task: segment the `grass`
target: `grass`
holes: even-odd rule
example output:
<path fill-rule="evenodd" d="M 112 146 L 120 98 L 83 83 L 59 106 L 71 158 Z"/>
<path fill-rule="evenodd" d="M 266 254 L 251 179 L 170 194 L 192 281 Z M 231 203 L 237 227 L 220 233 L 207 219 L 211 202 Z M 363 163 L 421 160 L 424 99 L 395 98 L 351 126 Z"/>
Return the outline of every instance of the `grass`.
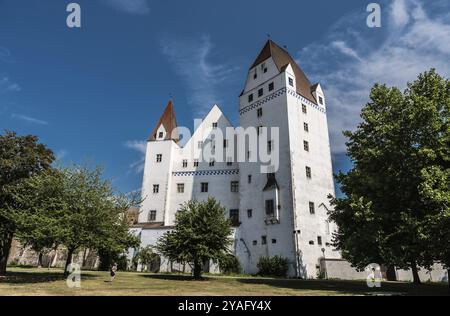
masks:
<path fill-rule="evenodd" d="M 341 295 L 448 295 L 448 284 L 425 284 L 418 286 L 408 283 L 384 282 L 380 289 L 369 289 L 364 281 L 302 280 L 294 280 L 248 277 L 224 277 L 207 275 L 203 281 L 193 281 L 190 276 L 170 274 L 149 274 L 126 272 L 119 272 L 114 283 L 109 282 L 109 276 L 107 272 L 82 271 L 81 288 L 75 289 L 68 288 L 60 270 L 54 269 L 9 268 L 7 277 L 0 277 L 0 296 L 7 296 L 137 296 L 259 296 L 318 296 Z"/>

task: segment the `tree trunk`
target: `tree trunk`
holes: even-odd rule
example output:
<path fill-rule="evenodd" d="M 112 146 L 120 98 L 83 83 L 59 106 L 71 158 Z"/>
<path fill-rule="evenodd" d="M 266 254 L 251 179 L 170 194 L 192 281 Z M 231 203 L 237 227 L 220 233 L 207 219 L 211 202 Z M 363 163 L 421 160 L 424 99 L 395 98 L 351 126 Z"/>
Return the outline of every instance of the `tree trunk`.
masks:
<path fill-rule="evenodd" d="M 42 265 L 43 259 L 43 253 L 41 250 L 38 255 L 38 267 L 39 269 L 42 268 L 43 264 Z"/>
<path fill-rule="evenodd" d="M 6 273 L 7 263 L 10 251 L 13 238 L 13 233 L 7 232 L 9 233 L 6 233 L 2 236 L 0 236 L 3 240 L 0 243 L 0 275 L 6 275 Z"/>
<path fill-rule="evenodd" d="M 194 279 L 196 280 L 200 280 L 201 278 L 202 270 L 202 266 L 201 261 L 196 260 L 194 263 Z"/>
<path fill-rule="evenodd" d="M 74 249 L 68 249 L 68 253 L 65 265 L 64 274 L 65 278 L 66 277 L 71 273 L 67 270 L 72 261 L 73 253 L 74 253 Z"/>
<path fill-rule="evenodd" d="M 413 276 L 413 283 L 416 284 L 421 284 L 421 281 L 419 275 L 417 266 L 415 262 L 413 262 L 411 266 L 411 268 Z"/>

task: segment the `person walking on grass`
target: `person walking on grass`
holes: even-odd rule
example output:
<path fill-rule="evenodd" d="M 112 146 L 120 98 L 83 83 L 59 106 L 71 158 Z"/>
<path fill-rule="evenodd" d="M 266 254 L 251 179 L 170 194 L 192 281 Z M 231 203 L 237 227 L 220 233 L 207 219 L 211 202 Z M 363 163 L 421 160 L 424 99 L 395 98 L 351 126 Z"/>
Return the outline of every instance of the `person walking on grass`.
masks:
<path fill-rule="evenodd" d="M 117 270 L 117 264 L 116 262 L 112 262 L 111 266 L 110 267 L 110 274 L 111 278 L 110 282 L 113 282 L 115 278 Z"/>

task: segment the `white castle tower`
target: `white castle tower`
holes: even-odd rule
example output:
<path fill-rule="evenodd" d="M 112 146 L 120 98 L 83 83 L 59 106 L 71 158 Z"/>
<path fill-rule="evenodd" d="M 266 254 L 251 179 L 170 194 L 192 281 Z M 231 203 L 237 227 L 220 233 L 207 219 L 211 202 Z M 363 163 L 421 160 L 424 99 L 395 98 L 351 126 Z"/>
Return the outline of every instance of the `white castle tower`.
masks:
<path fill-rule="evenodd" d="M 145 200 L 141 208 L 138 225 L 132 229 L 140 235 L 142 246 L 153 245 L 162 234 L 173 228 L 175 216 L 180 204 L 191 199 L 204 200 L 213 195 L 227 210 L 235 225 L 234 251 L 246 273 L 258 273 L 257 264 L 260 258 L 278 255 L 289 259 L 289 275 L 293 277 L 312 278 L 317 277 L 321 258 L 340 258 L 339 252 L 332 250 L 331 241 L 334 224 L 327 221 L 327 212 L 330 208 L 327 196 L 334 193 L 334 187 L 326 111 L 326 100 L 320 84 L 312 85 L 306 76 L 287 51 L 269 39 L 249 70 L 244 89 L 240 95 L 239 122 L 242 128 L 256 127 L 258 131 L 274 127 L 279 129 L 279 138 L 269 133 L 268 150 L 276 147 L 279 151 L 279 167 L 268 173 L 262 173 L 261 163 L 250 158 L 258 153 L 249 150 L 246 154 L 248 161 L 236 162 L 236 154 L 230 157 L 225 153 L 223 159 L 202 161 L 201 150 L 206 146 L 215 147 L 222 146 L 222 139 L 219 144 L 213 136 L 215 130 L 223 130 L 232 126 L 216 104 L 185 145 L 181 147 L 172 102 L 169 103 L 152 133 L 148 142 L 142 191 Z M 176 264 L 163 259 L 159 270 L 185 270 Z M 227 148 L 232 139 L 223 139 L 223 147 Z"/>

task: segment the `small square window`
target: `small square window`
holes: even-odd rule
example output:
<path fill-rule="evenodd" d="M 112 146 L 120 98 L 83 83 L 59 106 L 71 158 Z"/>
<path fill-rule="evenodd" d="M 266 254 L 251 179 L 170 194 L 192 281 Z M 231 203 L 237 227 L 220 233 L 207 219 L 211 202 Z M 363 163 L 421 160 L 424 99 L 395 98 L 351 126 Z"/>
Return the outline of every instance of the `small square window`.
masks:
<path fill-rule="evenodd" d="M 253 242 L 253 246 L 256 246 L 257 245 L 257 241 L 255 239 Z"/>
<path fill-rule="evenodd" d="M 240 192 L 239 191 L 239 182 L 237 181 L 232 181 L 231 184 L 231 192 L 236 193 Z"/>
<path fill-rule="evenodd" d="M 201 192 L 203 193 L 207 193 L 209 188 L 209 187 L 208 183 L 201 183 Z"/>
<path fill-rule="evenodd" d="M 187 168 L 188 164 L 188 161 L 187 160 L 183 160 L 182 162 L 183 168 Z"/>
<path fill-rule="evenodd" d="M 293 78 L 289 77 L 288 82 L 289 80 L 289 85 L 293 87 L 294 86 L 294 82 Z"/>
<path fill-rule="evenodd" d="M 164 134 L 165 133 L 161 132 L 159 134 L 159 138 L 163 138 Z"/>
<path fill-rule="evenodd" d="M 277 242 L 277 240 L 276 239 L 272 239 L 272 244 L 276 244 Z"/>
<path fill-rule="evenodd" d="M 153 210 L 149 212 L 148 216 L 148 220 L 149 222 L 153 222 L 156 221 L 156 216 L 157 212 Z"/>
<path fill-rule="evenodd" d="M 269 84 L 269 91 L 273 91 L 274 89 L 274 83 L 273 82 Z"/>
<path fill-rule="evenodd" d="M 305 114 L 307 114 L 307 108 L 305 104 L 302 104 L 302 112 Z"/>
<path fill-rule="evenodd" d="M 162 154 L 157 154 L 156 161 L 157 163 L 161 163 L 162 161 Z"/>
<path fill-rule="evenodd" d="M 159 193 L 159 185 L 153 185 L 153 193 L 155 194 Z"/>
<path fill-rule="evenodd" d="M 247 210 L 247 214 L 248 218 L 252 218 L 253 216 L 253 211 L 254 210 L 251 209 Z"/>
<path fill-rule="evenodd" d="M 314 202 L 309 202 L 309 208 L 310 214 L 315 214 L 315 206 Z"/>
<path fill-rule="evenodd" d="M 248 175 L 248 183 L 251 184 L 252 182 L 252 175 Z"/>
<path fill-rule="evenodd" d="M 194 167 L 198 167 L 199 165 L 199 161 L 200 160 L 196 159 L 194 161 Z"/>
<path fill-rule="evenodd" d="M 322 245 L 322 238 L 323 237 L 319 236 L 318 235 L 317 240 L 318 245 Z"/>
<path fill-rule="evenodd" d="M 309 152 L 309 142 L 308 141 L 304 141 L 304 150 L 308 152 Z"/>
<path fill-rule="evenodd" d="M 262 97 L 264 93 L 263 90 L 263 88 L 262 88 L 258 90 L 258 97 Z"/>
<path fill-rule="evenodd" d="M 309 242 L 310 245 L 314 245 L 314 241 L 312 240 L 310 241 Z"/>
<path fill-rule="evenodd" d="M 257 111 L 257 116 L 258 118 L 262 117 L 263 113 L 263 109 L 261 108 L 260 107 Z"/>
<path fill-rule="evenodd" d="M 312 174 L 311 169 L 310 167 L 306 167 L 306 176 L 309 180 L 310 179 L 312 178 Z"/>
<path fill-rule="evenodd" d="M 248 102 L 253 102 L 253 94 L 249 94 L 248 97 Z"/>
<path fill-rule="evenodd" d="M 262 245 L 266 245 L 267 243 L 267 236 L 263 236 L 262 235 L 261 240 Z"/>
<path fill-rule="evenodd" d="M 184 193 L 185 187 L 186 186 L 182 183 L 178 183 L 177 186 L 177 192 L 180 193 Z"/>
<path fill-rule="evenodd" d="M 309 124 L 308 123 L 304 123 L 304 130 L 305 132 L 309 132 Z"/>

